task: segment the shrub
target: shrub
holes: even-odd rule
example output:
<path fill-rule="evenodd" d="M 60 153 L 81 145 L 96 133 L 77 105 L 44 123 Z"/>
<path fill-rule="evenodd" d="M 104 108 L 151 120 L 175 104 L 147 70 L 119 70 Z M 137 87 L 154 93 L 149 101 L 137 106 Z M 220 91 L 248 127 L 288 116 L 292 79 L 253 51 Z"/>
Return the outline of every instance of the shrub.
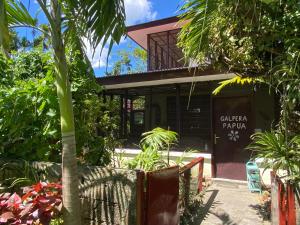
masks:
<path fill-rule="evenodd" d="M 21 198 L 17 193 L 12 194 L 6 193 L 0 195 L 0 224 L 12 224 L 16 225 L 27 224 L 41 224 L 46 225 L 50 224 L 51 219 L 58 218 L 60 215 L 62 207 L 62 188 L 61 184 L 57 183 L 48 183 L 40 182 L 32 186 L 24 188 L 24 194 Z"/>

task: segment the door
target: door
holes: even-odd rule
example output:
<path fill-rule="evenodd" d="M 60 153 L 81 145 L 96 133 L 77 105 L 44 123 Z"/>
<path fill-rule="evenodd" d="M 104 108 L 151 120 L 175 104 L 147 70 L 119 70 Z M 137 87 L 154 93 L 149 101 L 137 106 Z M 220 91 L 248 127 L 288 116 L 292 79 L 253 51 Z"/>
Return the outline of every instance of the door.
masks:
<path fill-rule="evenodd" d="M 250 152 L 244 149 L 250 142 L 250 136 L 253 131 L 253 123 L 251 101 L 250 97 L 228 97 L 224 98 L 215 98 L 213 105 L 214 121 L 213 125 L 214 131 L 213 139 L 214 143 L 214 165 L 216 177 L 221 178 L 241 180 L 246 180 L 246 172 L 245 163 L 250 159 Z"/>

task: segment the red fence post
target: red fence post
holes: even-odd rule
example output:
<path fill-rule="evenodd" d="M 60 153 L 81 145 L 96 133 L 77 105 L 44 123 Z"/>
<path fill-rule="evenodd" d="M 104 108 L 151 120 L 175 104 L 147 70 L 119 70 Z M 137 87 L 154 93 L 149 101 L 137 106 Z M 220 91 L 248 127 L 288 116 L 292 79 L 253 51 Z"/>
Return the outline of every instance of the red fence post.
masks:
<path fill-rule="evenodd" d="M 293 186 L 289 183 L 287 185 L 286 196 L 287 194 L 287 224 L 290 225 L 296 225 L 296 212 L 295 199 L 294 190 Z"/>
<path fill-rule="evenodd" d="M 279 206 L 279 225 L 286 225 L 286 200 L 284 190 L 284 185 L 276 175 L 275 180 L 278 184 L 278 196 L 279 202 L 278 200 Z"/>
<path fill-rule="evenodd" d="M 199 163 L 198 179 L 198 192 L 200 193 L 202 191 L 203 187 L 202 183 L 203 181 L 203 172 L 204 162 L 204 158 L 202 158 Z"/>

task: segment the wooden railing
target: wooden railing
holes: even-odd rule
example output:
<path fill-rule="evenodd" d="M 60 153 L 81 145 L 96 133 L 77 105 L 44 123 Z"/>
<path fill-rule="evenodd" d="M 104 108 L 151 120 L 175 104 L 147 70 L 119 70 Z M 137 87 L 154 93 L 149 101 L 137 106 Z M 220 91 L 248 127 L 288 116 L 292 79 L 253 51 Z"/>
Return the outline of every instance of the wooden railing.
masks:
<path fill-rule="evenodd" d="M 183 195 L 185 205 L 188 205 L 189 203 L 190 190 L 191 180 L 191 172 L 192 168 L 198 165 L 199 165 L 198 171 L 197 182 L 197 190 L 199 194 L 201 192 L 203 188 L 203 183 L 202 185 L 203 179 L 203 174 L 204 162 L 204 158 L 202 157 L 200 157 L 193 160 L 188 164 L 181 168 L 180 169 L 179 174 L 184 177 L 183 178 L 184 186 L 183 193 L 184 197 Z"/>

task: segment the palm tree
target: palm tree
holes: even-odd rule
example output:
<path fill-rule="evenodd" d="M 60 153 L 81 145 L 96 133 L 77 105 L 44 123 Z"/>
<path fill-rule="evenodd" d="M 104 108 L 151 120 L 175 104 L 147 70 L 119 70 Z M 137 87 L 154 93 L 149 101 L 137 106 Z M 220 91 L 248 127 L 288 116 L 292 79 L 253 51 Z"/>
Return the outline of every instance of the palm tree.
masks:
<path fill-rule="evenodd" d="M 62 141 L 62 171 L 63 193 L 63 204 L 64 208 L 63 213 L 64 224 L 71 225 L 79 225 L 81 222 L 78 189 L 75 132 L 72 99 L 69 78 L 69 72 L 67 63 L 65 46 L 67 42 L 71 42 L 72 47 L 81 52 L 84 58 L 88 61 L 83 49 L 84 49 L 83 38 L 89 41 L 95 49 L 100 43 L 103 47 L 109 43 L 109 54 L 114 42 L 119 42 L 125 31 L 125 12 L 123 0 L 111 0 L 107 1 L 99 0 L 68 0 L 64 1 L 54 0 L 37 0 L 48 21 L 50 33 L 48 34 L 41 30 L 41 31 L 50 36 L 54 56 L 56 71 L 56 80 L 57 92 L 60 110 Z M 0 6 L 6 6 L 6 9 L 1 7 L 1 12 L 9 11 L 8 8 L 13 6 L 12 0 L 6 0 L 12 4 L 7 4 L 4 0 L 0 0 Z M 0 22 L 1 34 L 3 27 L 9 24 L 9 19 L 5 19 L 5 14 Z M 28 26 L 33 27 L 33 25 L 24 21 L 13 26 Z M 0 45 L 7 52 L 9 52 L 7 45 L 0 38 Z M 6 14 L 12 21 L 14 17 L 9 13 Z"/>

